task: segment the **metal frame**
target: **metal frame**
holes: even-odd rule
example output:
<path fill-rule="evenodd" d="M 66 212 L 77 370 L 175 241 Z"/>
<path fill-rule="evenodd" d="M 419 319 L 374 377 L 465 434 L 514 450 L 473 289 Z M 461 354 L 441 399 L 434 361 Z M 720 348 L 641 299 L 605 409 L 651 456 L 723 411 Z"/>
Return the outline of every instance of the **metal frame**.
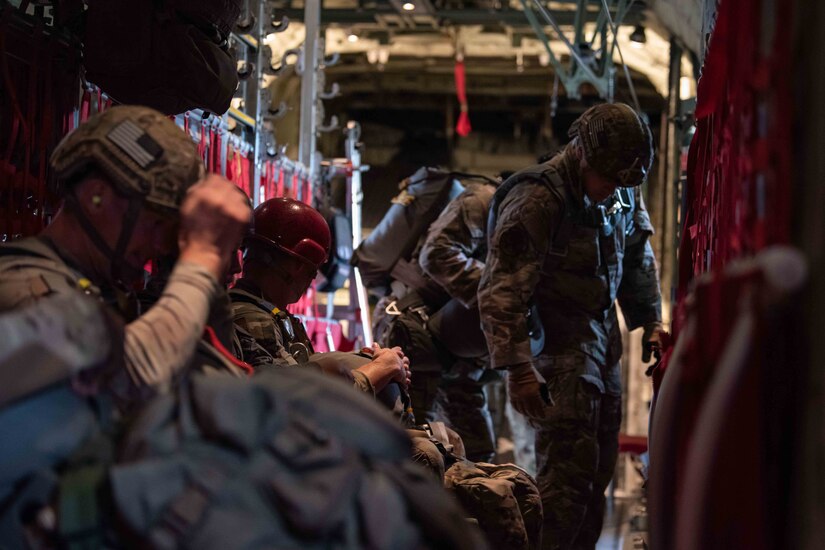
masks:
<path fill-rule="evenodd" d="M 615 68 L 613 60 L 613 52 L 618 48 L 637 111 L 639 105 L 629 71 L 623 61 L 623 57 L 618 42 L 617 28 L 623 22 L 636 0 L 615 0 L 616 19 L 611 16 L 608 0 L 601 0 L 601 10 L 598 16 L 595 30 L 588 41 L 585 36 L 584 27 L 586 20 L 588 1 L 578 0 L 573 24 L 574 28 L 574 36 L 573 43 L 563 32 L 560 25 L 540 0 L 520 0 L 524 15 L 537 37 L 541 42 L 560 81 L 564 85 L 569 97 L 576 99 L 581 97 L 580 91 L 581 84 L 588 83 L 595 87 L 600 96 L 612 102 L 614 98 L 615 88 Z M 565 66 L 552 50 L 549 38 L 533 7 L 534 4 L 538 12 L 568 49 L 572 59 L 569 66 Z M 585 47 L 593 53 L 593 59 L 586 59 L 583 51 Z M 612 32 L 612 40 L 608 42 L 607 31 L 608 26 Z M 593 49 L 599 37 L 599 50 Z"/>

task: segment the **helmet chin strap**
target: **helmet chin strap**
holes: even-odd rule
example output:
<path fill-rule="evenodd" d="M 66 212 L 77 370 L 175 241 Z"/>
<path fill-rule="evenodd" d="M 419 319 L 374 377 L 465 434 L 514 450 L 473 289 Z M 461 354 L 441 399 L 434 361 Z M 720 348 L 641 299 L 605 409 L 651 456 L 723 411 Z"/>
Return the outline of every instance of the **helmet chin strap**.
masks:
<path fill-rule="evenodd" d="M 70 190 L 66 195 L 65 200 L 84 231 L 98 250 L 109 259 L 111 280 L 117 285 L 126 288 L 123 279 L 129 277 L 130 272 L 139 273 L 143 266 L 136 267 L 130 264 L 124 258 L 125 251 L 130 241 L 139 215 L 144 203 L 142 198 L 130 198 L 127 211 L 122 221 L 121 228 L 114 250 L 108 244 L 85 213 L 74 191 Z"/>

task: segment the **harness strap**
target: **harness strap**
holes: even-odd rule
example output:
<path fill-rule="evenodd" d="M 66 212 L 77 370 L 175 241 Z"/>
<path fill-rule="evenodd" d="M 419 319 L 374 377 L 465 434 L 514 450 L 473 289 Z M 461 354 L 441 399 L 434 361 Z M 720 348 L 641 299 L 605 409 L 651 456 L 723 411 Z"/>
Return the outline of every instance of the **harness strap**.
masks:
<path fill-rule="evenodd" d="M 254 368 L 249 364 L 236 358 L 232 353 L 227 350 L 218 337 L 213 327 L 206 325 L 204 331 L 204 335 L 210 344 L 228 361 L 245 372 L 248 376 L 252 376 L 254 373 Z"/>

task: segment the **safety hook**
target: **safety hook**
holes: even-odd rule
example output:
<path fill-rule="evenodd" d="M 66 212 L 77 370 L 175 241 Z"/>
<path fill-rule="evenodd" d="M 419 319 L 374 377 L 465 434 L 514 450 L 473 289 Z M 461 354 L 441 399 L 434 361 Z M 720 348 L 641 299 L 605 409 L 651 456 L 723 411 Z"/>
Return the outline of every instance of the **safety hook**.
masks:
<path fill-rule="evenodd" d="M 278 22 L 273 18 L 271 22 L 271 28 L 272 26 L 271 32 L 276 33 L 284 32 L 288 28 L 290 21 L 288 17 L 283 15 Z"/>
<path fill-rule="evenodd" d="M 277 108 L 273 109 L 271 107 L 267 109 L 271 116 L 271 119 L 276 120 L 283 118 L 286 114 L 288 110 L 288 107 L 285 101 L 281 101 Z"/>
<path fill-rule="evenodd" d="M 323 57 L 323 65 L 326 67 L 332 67 L 338 64 L 340 60 L 340 52 L 335 52 L 329 57 Z"/>
<path fill-rule="evenodd" d="M 329 132 L 339 129 L 339 124 L 338 117 L 334 114 L 330 119 L 329 124 L 325 125 L 318 125 L 317 130 L 320 132 Z"/>
<path fill-rule="evenodd" d="M 323 91 L 319 92 L 319 98 L 326 100 L 331 99 L 339 96 L 341 92 L 339 84 L 337 83 L 333 83 L 329 91 Z"/>
<path fill-rule="evenodd" d="M 272 74 L 280 75 L 291 65 L 288 61 L 291 56 L 296 56 L 296 71 L 300 73 L 302 70 L 302 49 L 289 49 L 282 54 L 280 65 L 271 67 Z"/>
<path fill-rule="evenodd" d="M 239 32 L 244 33 L 250 32 L 256 23 L 256 19 L 254 15 L 251 10 L 247 10 L 241 14 L 235 24 L 236 28 Z"/>

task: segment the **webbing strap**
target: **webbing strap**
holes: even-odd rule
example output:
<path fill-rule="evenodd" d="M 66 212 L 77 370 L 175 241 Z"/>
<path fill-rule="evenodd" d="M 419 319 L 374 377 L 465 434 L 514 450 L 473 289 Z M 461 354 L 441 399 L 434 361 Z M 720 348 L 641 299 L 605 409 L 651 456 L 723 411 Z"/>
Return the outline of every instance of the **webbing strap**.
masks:
<path fill-rule="evenodd" d="M 224 473 L 214 467 L 204 466 L 194 474 L 183 490 L 165 509 L 153 534 L 153 542 L 162 542 L 164 547 L 177 547 L 190 540 L 192 530 L 198 525 L 209 506 L 213 498 L 223 486 L 226 480 Z"/>
<path fill-rule="evenodd" d="M 249 376 L 254 375 L 254 369 L 250 364 L 238 359 L 230 352 L 226 348 L 217 336 L 213 327 L 207 325 L 204 330 L 204 334 L 209 343 L 228 361 L 233 365 L 241 369 Z"/>

